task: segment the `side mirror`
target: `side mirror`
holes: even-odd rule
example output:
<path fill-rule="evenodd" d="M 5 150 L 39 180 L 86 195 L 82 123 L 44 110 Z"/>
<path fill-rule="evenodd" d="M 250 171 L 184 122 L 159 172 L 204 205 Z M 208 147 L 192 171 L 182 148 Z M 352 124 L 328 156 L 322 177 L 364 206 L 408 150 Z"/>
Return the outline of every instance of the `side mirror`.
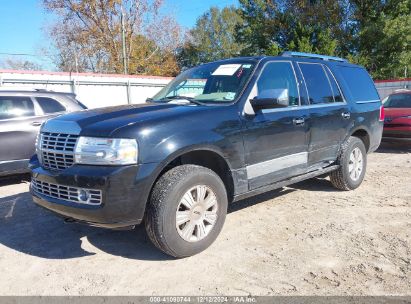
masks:
<path fill-rule="evenodd" d="M 277 99 L 273 98 L 260 98 L 256 97 L 252 99 L 250 99 L 250 101 L 252 106 L 255 111 L 266 109 L 278 108 L 285 107 L 284 105 L 279 104 Z"/>
<path fill-rule="evenodd" d="M 287 89 L 281 90 L 283 89 L 275 89 L 271 90 L 266 90 L 262 92 L 257 96 L 249 100 L 254 110 L 257 111 L 265 109 L 279 108 L 288 107 L 289 103 L 288 91 Z"/>

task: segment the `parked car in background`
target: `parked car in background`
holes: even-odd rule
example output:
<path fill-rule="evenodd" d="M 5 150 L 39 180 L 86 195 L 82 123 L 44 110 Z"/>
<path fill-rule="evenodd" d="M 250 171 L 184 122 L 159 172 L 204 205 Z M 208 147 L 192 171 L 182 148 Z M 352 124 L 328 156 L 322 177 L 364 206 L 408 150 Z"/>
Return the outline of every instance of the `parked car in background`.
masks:
<path fill-rule="evenodd" d="M 399 90 L 390 95 L 383 100 L 383 104 L 385 112 L 385 117 L 383 133 L 383 141 L 406 141 L 411 142 L 411 90 Z"/>
<path fill-rule="evenodd" d="M 108 228 L 133 228 L 144 221 L 149 238 L 158 248 L 175 257 L 189 256 L 204 250 L 216 239 L 224 224 L 228 203 L 328 173 L 333 186 L 342 190 L 351 190 L 360 186 L 366 173 L 367 154 L 376 150 L 380 144 L 383 126 L 382 105 L 374 83 L 365 69 L 340 58 L 310 54 L 287 52 L 277 57 L 250 57 L 236 58 L 204 64 L 182 72 L 147 103 L 90 110 L 64 115 L 48 120 L 41 128 L 36 153 L 30 161 L 32 173 L 31 192 L 35 203 L 64 217 L 70 222 L 77 221 Z"/>
<path fill-rule="evenodd" d="M 35 151 L 35 142 L 36 136 L 42 123 L 50 118 L 69 112 L 85 109 L 86 107 L 77 100 L 74 94 L 56 92 L 44 90 L 0 90 L 0 176 L 22 173 L 28 172 L 28 163 L 29 159 Z"/>

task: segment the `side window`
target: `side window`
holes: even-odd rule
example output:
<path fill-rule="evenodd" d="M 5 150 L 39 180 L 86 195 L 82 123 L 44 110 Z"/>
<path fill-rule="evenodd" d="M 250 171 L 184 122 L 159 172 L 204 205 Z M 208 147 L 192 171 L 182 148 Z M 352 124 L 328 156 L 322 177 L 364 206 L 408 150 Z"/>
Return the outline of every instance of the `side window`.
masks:
<path fill-rule="evenodd" d="M 35 115 L 34 106 L 32 100 L 28 97 L 0 96 L 0 119 L 7 119 L 21 117 L 27 117 Z"/>
<path fill-rule="evenodd" d="M 377 91 L 373 82 L 371 78 L 367 72 L 364 68 L 356 67 L 340 66 L 339 69 L 344 80 L 348 87 L 348 89 L 354 102 L 375 101 L 379 101 L 380 99 Z"/>
<path fill-rule="evenodd" d="M 310 104 L 315 104 L 334 103 L 334 95 L 330 85 L 330 83 L 322 65 L 320 64 L 302 63 L 298 63 L 304 78 L 308 92 Z"/>
<path fill-rule="evenodd" d="M 63 106 L 57 101 L 51 98 L 43 97 L 36 97 L 36 99 L 38 102 L 44 113 L 48 114 L 49 113 L 63 112 L 66 111 L 65 107 Z"/>
<path fill-rule="evenodd" d="M 344 101 L 340 90 L 333 75 L 329 69 L 328 67 L 324 67 L 325 69 L 330 82 L 333 93 L 334 101 L 337 102 L 342 102 Z"/>
<path fill-rule="evenodd" d="M 256 84 L 256 93 L 259 98 L 274 98 L 283 99 L 284 103 L 288 104 L 290 106 L 299 106 L 299 98 L 295 75 L 291 63 L 287 62 L 269 62 L 264 68 Z"/>

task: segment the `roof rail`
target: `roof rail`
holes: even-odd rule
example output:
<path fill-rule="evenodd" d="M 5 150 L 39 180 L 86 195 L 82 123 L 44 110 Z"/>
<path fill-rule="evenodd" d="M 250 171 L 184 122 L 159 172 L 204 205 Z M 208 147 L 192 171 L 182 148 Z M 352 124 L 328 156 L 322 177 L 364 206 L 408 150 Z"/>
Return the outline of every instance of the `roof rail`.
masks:
<path fill-rule="evenodd" d="M 346 59 L 338 57 L 322 55 L 309 53 L 299 52 L 285 51 L 280 54 L 280 56 L 285 57 L 303 57 L 307 58 L 318 59 L 328 61 L 347 62 L 348 62 Z"/>

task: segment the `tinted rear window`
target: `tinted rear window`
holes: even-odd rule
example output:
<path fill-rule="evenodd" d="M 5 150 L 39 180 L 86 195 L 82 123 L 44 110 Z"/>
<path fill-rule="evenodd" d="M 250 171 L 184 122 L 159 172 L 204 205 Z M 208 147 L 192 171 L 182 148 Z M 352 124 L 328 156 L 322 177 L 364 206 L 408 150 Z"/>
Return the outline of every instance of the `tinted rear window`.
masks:
<path fill-rule="evenodd" d="M 411 93 L 407 93 L 409 94 L 396 94 L 389 96 L 387 100 L 384 104 L 384 107 L 387 108 L 411 108 Z"/>
<path fill-rule="evenodd" d="M 366 70 L 362 68 L 356 67 L 339 67 L 340 71 L 343 77 L 345 82 L 348 86 L 348 89 L 350 92 L 354 102 L 360 102 L 373 101 L 380 100 L 378 93 L 371 78 Z"/>
<path fill-rule="evenodd" d="M 342 97 L 341 93 L 334 77 L 328 67 L 325 67 L 325 69 L 331 85 L 334 97 L 335 102 L 342 102 L 344 101 Z"/>
<path fill-rule="evenodd" d="M 33 101 L 28 97 L 16 97 L 0 96 L 0 119 L 7 119 L 20 117 L 35 116 Z"/>
<path fill-rule="evenodd" d="M 51 98 L 43 97 L 36 97 L 36 99 L 38 102 L 44 113 L 51 113 L 62 112 L 66 110 L 64 106 L 63 106 L 57 101 Z"/>
<path fill-rule="evenodd" d="M 299 63 L 300 67 L 304 77 L 308 92 L 310 104 L 334 103 L 334 95 L 332 90 L 330 84 L 329 80 L 321 64 L 317 64 Z"/>

